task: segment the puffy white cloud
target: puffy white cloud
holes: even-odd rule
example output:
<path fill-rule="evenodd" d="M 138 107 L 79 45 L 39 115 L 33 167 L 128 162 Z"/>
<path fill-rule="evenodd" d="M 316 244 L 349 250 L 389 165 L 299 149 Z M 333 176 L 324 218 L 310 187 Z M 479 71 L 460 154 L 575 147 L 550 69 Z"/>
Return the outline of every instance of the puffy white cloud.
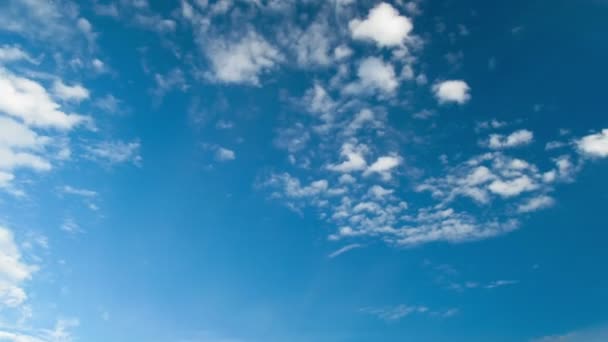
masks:
<path fill-rule="evenodd" d="M 260 81 L 259 78 L 262 73 L 271 69 L 284 58 L 277 49 L 256 33 L 252 32 L 235 42 L 224 40 L 218 40 L 210 42 L 206 52 L 210 62 L 213 72 L 210 79 L 220 82 L 229 83 L 238 83 L 255 85 L 259 85 Z"/>
<path fill-rule="evenodd" d="M 6 69 L 0 68 L 0 93 L 4 95 L 0 97 L 0 111 L 14 117 L 21 119 L 27 124 L 32 126 L 53 128 L 65 130 L 71 129 L 77 125 L 87 121 L 86 117 L 76 114 L 68 114 L 60 110 L 61 106 L 54 101 L 43 86 L 32 80 L 15 75 Z"/>
<path fill-rule="evenodd" d="M 540 195 L 529 199 L 525 203 L 518 205 L 518 211 L 522 213 L 534 212 L 540 210 L 551 207 L 555 204 L 555 200 L 551 197 L 546 195 Z"/>
<path fill-rule="evenodd" d="M 467 103 L 471 98 L 469 85 L 465 81 L 459 80 L 448 80 L 435 84 L 432 88 L 435 96 L 440 103 L 445 103 L 452 102 L 457 103 L 461 105 Z"/>
<path fill-rule="evenodd" d="M 351 83 L 346 86 L 343 91 L 346 93 L 354 94 L 377 91 L 380 91 L 384 93 L 391 94 L 398 88 L 399 84 L 393 66 L 389 62 L 385 62 L 381 59 L 376 57 L 367 57 L 359 65 L 357 73 L 359 79 L 357 82 Z"/>
<path fill-rule="evenodd" d="M 608 129 L 604 129 L 598 133 L 585 136 L 576 142 L 579 152 L 585 155 L 590 157 L 594 157 L 603 158 L 608 157 Z"/>
<path fill-rule="evenodd" d="M 58 98 L 65 101 L 70 101 L 79 102 L 83 100 L 88 99 L 90 95 L 88 90 L 79 84 L 71 85 L 67 85 L 60 80 L 56 80 L 53 85 L 53 94 Z"/>
<path fill-rule="evenodd" d="M 229 149 L 221 147 L 216 148 L 216 159 L 220 161 L 227 161 L 234 160 L 236 157 L 235 152 Z"/>
<path fill-rule="evenodd" d="M 534 138 L 533 132 L 524 129 L 513 132 L 507 136 L 500 134 L 491 134 L 488 143 L 488 147 L 495 149 L 503 149 L 516 147 L 531 144 Z"/>
<path fill-rule="evenodd" d="M 363 20 L 358 19 L 354 19 L 349 22 L 349 27 L 352 37 L 359 40 L 370 40 L 375 42 L 378 46 L 385 47 L 396 46 L 404 44 L 413 28 L 413 24 L 409 18 L 400 15 L 397 9 L 387 3 L 383 2 L 371 9 L 367 18 Z"/>
<path fill-rule="evenodd" d="M 139 153 L 140 149 L 140 143 L 137 141 L 128 142 L 118 141 L 106 141 L 96 144 L 84 146 L 88 153 L 88 157 L 103 163 L 116 164 L 130 162 L 138 166 L 141 164 L 142 158 Z"/>

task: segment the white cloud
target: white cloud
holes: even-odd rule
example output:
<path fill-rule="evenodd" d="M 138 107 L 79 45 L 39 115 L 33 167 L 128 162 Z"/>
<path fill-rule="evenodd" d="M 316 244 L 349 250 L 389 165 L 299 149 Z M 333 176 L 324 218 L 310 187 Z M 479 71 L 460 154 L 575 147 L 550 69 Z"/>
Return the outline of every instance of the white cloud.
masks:
<path fill-rule="evenodd" d="M 517 147 L 527 145 L 531 143 L 534 139 L 533 132 L 523 129 L 514 132 L 506 136 L 499 134 L 492 134 L 489 139 L 488 146 L 493 149 L 503 149 Z"/>
<path fill-rule="evenodd" d="M 264 72 L 271 70 L 275 65 L 281 61 L 283 57 L 278 50 L 255 32 L 252 32 L 235 42 L 224 40 L 212 41 L 206 50 L 213 72 L 211 79 L 219 82 L 228 83 L 238 83 L 255 85 L 259 85 L 260 81 L 259 76 Z"/>
<path fill-rule="evenodd" d="M 153 91 L 157 97 L 162 98 L 165 94 L 174 89 L 178 89 L 184 91 L 188 88 L 185 78 L 182 71 L 178 68 L 174 68 L 165 74 L 156 73 L 154 76 L 156 87 Z"/>
<path fill-rule="evenodd" d="M 526 175 L 524 175 L 517 178 L 510 180 L 496 180 L 491 183 L 488 187 L 490 191 L 503 197 L 512 197 L 517 196 L 524 192 L 532 191 L 538 188 L 538 185 L 531 179 Z"/>
<path fill-rule="evenodd" d="M 358 130 L 362 128 L 367 125 L 374 126 L 378 126 L 380 125 L 378 121 L 375 116 L 374 112 L 366 108 L 364 108 L 355 115 L 353 119 L 345 129 L 345 134 L 350 135 L 356 134 Z"/>
<path fill-rule="evenodd" d="M 341 60 L 349 58 L 353 53 L 352 49 L 346 45 L 343 44 L 336 47 L 335 46 L 334 53 L 334 58 L 337 60 Z"/>
<path fill-rule="evenodd" d="M 551 207 L 555 204 L 555 200 L 551 197 L 546 195 L 540 195 L 530 199 L 526 202 L 518 206 L 518 212 L 525 213 L 532 212 L 540 210 Z"/>
<path fill-rule="evenodd" d="M 365 170 L 364 175 L 370 175 L 376 173 L 382 176 L 383 179 L 387 180 L 391 178 L 391 171 L 395 168 L 400 165 L 402 160 L 399 156 L 381 156 L 371 165 Z"/>
<path fill-rule="evenodd" d="M 416 313 L 426 313 L 430 310 L 424 306 L 415 306 L 399 305 L 394 307 L 380 308 L 366 308 L 361 310 L 361 312 L 371 314 L 378 317 L 380 319 L 388 321 L 394 321 L 399 320 L 411 314 Z"/>
<path fill-rule="evenodd" d="M 12 170 L 18 168 L 28 168 L 37 171 L 49 171 L 52 167 L 49 161 L 37 155 L 27 152 L 19 152 L 8 148 L 4 148 L 0 147 L 0 170 Z"/>
<path fill-rule="evenodd" d="M 60 99 L 66 101 L 70 101 L 79 102 L 83 100 L 88 99 L 90 95 L 88 90 L 79 84 L 72 85 L 68 85 L 64 84 L 61 80 L 56 80 L 53 85 L 53 92 L 55 96 Z"/>
<path fill-rule="evenodd" d="M 333 259 L 334 258 L 338 256 L 348 252 L 355 249 L 363 247 L 362 245 L 358 244 L 351 244 L 346 246 L 345 246 L 335 251 L 328 255 L 328 257 Z"/>
<path fill-rule="evenodd" d="M 302 187 L 300 180 L 286 173 L 278 175 L 272 175 L 270 179 L 266 183 L 266 185 L 272 185 L 281 187 L 287 197 L 297 198 L 306 197 L 314 197 L 324 193 L 329 189 L 329 184 L 327 180 L 322 179 L 313 181 L 308 185 Z"/>
<path fill-rule="evenodd" d="M 6 45 L 2 45 L 0 48 L 0 64 L 3 63 L 13 62 L 23 60 L 33 63 L 37 64 L 37 61 L 33 58 L 26 52 L 22 50 L 19 46 L 13 45 L 14 46 Z"/>
<path fill-rule="evenodd" d="M 80 233 L 83 231 L 82 230 L 79 224 L 72 218 L 65 218 L 60 227 L 61 230 L 67 233 L 72 234 Z"/>
<path fill-rule="evenodd" d="M 37 271 L 39 267 L 27 263 L 22 260 L 21 252 L 14 238 L 13 232 L 7 228 L 0 226 L 0 309 L 3 306 L 13 308 L 18 307 L 26 301 L 27 296 L 22 287 L 22 283 L 32 278 L 33 273 Z"/>
<path fill-rule="evenodd" d="M 89 46 L 94 46 L 97 34 L 93 31 L 93 28 L 91 24 L 87 19 L 83 18 L 79 18 L 76 23 L 76 24 L 78 28 L 83 34 L 86 38 L 88 40 Z"/>
<path fill-rule="evenodd" d="M 10 118 L 2 116 L 0 116 L 0 148 L 5 147 L 24 149 L 40 150 L 42 147 L 50 142 L 50 138 L 38 135 L 38 134 L 25 125 Z"/>
<path fill-rule="evenodd" d="M 216 159 L 220 161 L 227 161 L 234 160 L 236 157 L 235 152 L 229 149 L 221 147 L 216 148 Z"/>
<path fill-rule="evenodd" d="M 585 329 L 561 335 L 546 336 L 541 338 L 531 340 L 531 342 L 603 342 L 608 340 L 608 328 L 604 327 L 597 327 Z"/>
<path fill-rule="evenodd" d="M 461 105 L 467 103 L 471 98 L 469 85 L 465 81 L 459 80 L 447 80 L 434 85 L 432 89 L 439 103 L 444 103 L 453 102 L 457 103 Z"/>
<path fill-rule="evenodd" d="M 413 25 L 410 19 L 399 14 L 398 10 L 387 3 L 381 3 L 370 10 L 368 17 L 364 20 L 354 19 L 349 22 L 349 27 L 352 37 L 359 40 L 370 40 L 375 42 L 378 46 L 383 47 L 397 46 L 404 44 L 413 28 Z"/>
<path fill-rule="evenodd" d="M 368 92 L 379 91 L 387 94 L 391 94 L 398 88 L 399 84 L 393 66 L 388 62 L 385 63 L 382 59 L 375 57 L 367 57 L 359 65 L 357 73 L 359 79 L 357 82 L 351 83 L 346 86 L 343 91 L 348 94 L 356 94 Z"/>
<path fill-rule="evenodd" d="M 326 66 L 333 62 L 333 58 L 331 48 L 332 31 L 327 22 L 321 18 L 312 23 L 307 29 L 302 32 L 298 32 L 290 33 L 287 39 L 291 42 L 295 39 L 293 46 L 298 64 L 304 66 Z"/>
<path fill-rule="evenodd" d="M 515 280 L 496 280 L 498 281 L 494 281 L 484 287 L 487 289 L 492 289 L 500 287 L 514 285 L 519 283 L 519 281 Z"/>
<path fill-rule="evenodd" d="M 19 34 L 28 38 L 40 39 L 49 44 L 62 44 L 69 41 L 72 46 L 78 42 L 74 40 L 77 31 L 75 28 L 78 15 L 78 9 L 70 3 L 50 1 L 24 1 L 8 0 L 1 3 L 0 10 L 0 29 Z"/>
<path fill-rule="evenodd" d="M 116 114 L 117 113 L 121 113 L 122 111 L 121 107 L 122 101 L 111 94 L 108 94 L 94 101 L 94 105 L 98 108 L 108 113 Z"/>
<path fill-rule="evenodd" d="M 78 196 L 92 198 L 90 197 L 95 197 L 99 194 L 97 192 L 92 190 L 80 188 L 75 188 L 71 186 L 67 185 L 66 185 L 58 189 L 64 194 L 66 194 Z"/>
<path fill-rule="evenodd" d="M 451 317 L 457 314 L 459 310 L 455 308 L 444 310 L 432 310 L 425 306 L 419 306 L 397 305 L 398 306 L 379 308 L 364 308 L 359 311 L 361 312 L 375 316 L 379 319 L 389 322 L 397 321 L 407 316 L 414 314 L 422 314 L 430 316 Z"/>
<path fill-rule="evenodd" d="M 85 146 L 90 158 L 104 163 L 115 164 L 130 162 L 138 166 L 141 164 L 142 158 L 139 153 L 140 147 L 140 143 L 137 141 L 130 142 L 116 141 L 105 141 L 94 145 Z"/>
<path fill-rule="evenodd" d="M 356 146 L 350 143 L 345 143 L 341 149 L 341 154 L 346 160 L 341 163 L 337 164 L 330 164 L 328 167 L 329 170 L 337 172 L 347 173 L 355 171 L 360 171 L 364 170 L 367 166 L 367 162 L 365 160 L 364 154 L 366 150 L 366 147 L 362 145 Z"/>
<path fill-rule="evenodd" d="M 86 117 L 76 114 L 68 114 L 60 110 L 61 106 L 54 101 L 43 86 L 36 82 L 26 78 L 14 75 L 6 69 L 0 68 L 0 92 L 4 96 L 0 96 L 0 111 L 23 120 L 26 124 L 39 127 L 47 127 L 68 130 L 88 120 Z"/>
<path fill-rule="evenodd" d="M 608 157 L 608 129 L 604 129 L 598 133 L 585 136 L 576 142 L 579 151 L 583 154 L 590 157 L 594 157 L 603 158 Z"/>
<path fill-rule="evenodd" d="M 222 120 L 218 120 L 216 123 L 215 128 L 221 130 L 226 130 L 234 128 L 234 123 L 230 121 Z"/>
<path fill-rule="evenodd" d="M 44 152 L 43 149 L 52 139 L 39 135 L 28 127 L 8 117 L 0 116 L 0 169 L 3 175 L 0 183 L 0 187 L 7 187 L 9 182 L 15 177 L 11 173 L 14 169 L 21 168 L 28 168 L 37 171 L 47 171 L 51 169 L 51 163 L 39 154 Z"/>
<path fill-rule="evenodd" d="M 383 187 L 378 185 L 374 185 L 369 189 L 368 194 L 378 199 L 380 199 L 388 195 L 394 194 L 394 190 L 390 189 L 386 189 Z"/>

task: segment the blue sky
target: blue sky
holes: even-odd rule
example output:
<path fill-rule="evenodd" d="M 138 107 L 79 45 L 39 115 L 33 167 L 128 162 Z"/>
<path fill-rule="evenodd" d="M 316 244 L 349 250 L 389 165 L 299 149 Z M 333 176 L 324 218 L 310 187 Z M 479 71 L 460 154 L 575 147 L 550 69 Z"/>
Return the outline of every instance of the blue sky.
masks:
<path fill-rule="evenodd" d="M 0 342 L 126 341 L 175 342 L 423 341 L 445 342 L 596 342 L 608 340 L 608 290 L 605 207 L 608 200 L 608 119 L 605 102 L 608 2 L 601 0 L 573 1 L 489 1 L 221 0 L 99 0 L 83 1 L 5 0 L 0 5 Z"/>

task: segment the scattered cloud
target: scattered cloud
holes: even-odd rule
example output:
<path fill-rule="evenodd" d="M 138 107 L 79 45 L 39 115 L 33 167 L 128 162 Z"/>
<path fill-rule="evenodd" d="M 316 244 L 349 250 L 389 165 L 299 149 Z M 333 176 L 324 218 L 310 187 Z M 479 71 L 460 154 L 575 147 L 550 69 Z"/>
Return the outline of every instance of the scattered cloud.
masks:
<path fill-rule="evenodd" d="M 380 308 L 364 308 L 359 311 L 363 313 L 375 316 L 379 319 L 389 322 L 393 322 L 398 321 L 406 317 L 414 314 L 440 317 L 451 317 L 457 314 L 459 310 L 455 308 L 437 311 L 432 310 L 425 306 L 410 306 L 401 304 L 396 306 Z"/>
<path fill-rule="evenodd" d="M 376 57 L 368 57 L 361 61 L 358 67 L 357 76 L 358 74 L 358 81 L 349 84 L 344 88 L 343 92 L 347 94 L 373 93 L 378 91 L 384 94 L 391 94 L 398 88 L 399 84 L 393 66 L 389 62 L 385 62 L 381 59 Z"/>
<path fill-rule="evenodd" d="M 399 156 L 381 156 L 371 165 L 365 170 L 364 175 L 378 174 L 382 176 L 382 178 L 387 179 L 387 180 L 391 178 L 391 171 L 395 168 L 401 164 L 402 160 Z"/>
<path fill-rule="evenodd" d="M 512 133 L 507 136 L 500 134 L 491 134 L 488 143 L 488 147 L 495 149 L 504 149 L 511 148 L 528 145 L 533 142 L 534 138 L 533 132 L 525 129 L 521 129 Z"/>
<path fill-rule="evenodd" d="M 85 149 L 88 153 L 88 157 L 99 162 L 111 165 L 125 163 L 131 163 L 137 166 L 140 166 L 142 162 L 142 158 L 140 155 L 140 145 L 139 141 L 126 142 L 122 141 L 105 141 L 85 146 Z"/>
<path fill-rule="evenodd" d="M 209 79 L 222 83 L 236 83 L 254 85 L 259 85 L 261 74 L 270 70 L 278 64 L 283 58 L 280 52 L 264 38 L 252 30 L 250 33 L 235 41 L 227 40 L 215 40 L 210 42 L 206 52 L 213 73 L 209 75 Z"/>
<path fill-rule="evenodd" d="M 21 251 L 15 240 L 13 232 L 8 228 L 0 226 L 0 307 L 16 308 L 24 304 L 28 297 L 23 287 L 24 283 L 32 278 L 32 275 L 38 270 L 38 266 L 30 264 L 23 260 Z"/>
<path fill-rule="evenodd" d="M 523 203 L 518 206 L 518 211 L 524 213 L 533 212 L 551 207 L 555 204 L 555 200 L 551 197 L 546 195 L 539 195 L 539 196 L 531 198 L 527 202 Z"/>
<path fill-rule="evenodd" d="M 88 90 L 79 84 L 72 85 L 68 85 L 64 84 L 61 80 L 56 80 L 53 85 L 53 92 L 55 97 L 65 101 L 70 101 L 79 102 L 88 99 L 90 95 Z"/>
<path fill-rule="evenodd" d="M 229 149 L 221 147 L 216 148 L 216 159 L 219 161 L 230 161 L 235 159 L 236 157 L 235 152 Z"/>
<path fill-rule="evenodd" d="M 447 103 L 451 102 L 456 103 L 461 105 L 467 103 L 471 98 L 469 85 L 465 81 L 459 80 L 448 80 L 435 84 L 432 88 L 435 96 L 440 104 Z"/>

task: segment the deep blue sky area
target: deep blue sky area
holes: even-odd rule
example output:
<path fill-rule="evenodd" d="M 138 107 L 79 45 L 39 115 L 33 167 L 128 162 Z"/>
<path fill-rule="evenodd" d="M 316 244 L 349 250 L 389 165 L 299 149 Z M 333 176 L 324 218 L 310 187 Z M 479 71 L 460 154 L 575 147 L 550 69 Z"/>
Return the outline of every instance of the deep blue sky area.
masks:
<path fill-rule="evenodd" d="M 7 0 L 0 2 L 0 341 L 15 342 L 404 342 L 608 342 L 608 260 L 606 214 L 608 199 L 608 116 L 606 108 L 608 1 L 599 0 L 570 1 L 388 0 L 170 0 Z"/>

